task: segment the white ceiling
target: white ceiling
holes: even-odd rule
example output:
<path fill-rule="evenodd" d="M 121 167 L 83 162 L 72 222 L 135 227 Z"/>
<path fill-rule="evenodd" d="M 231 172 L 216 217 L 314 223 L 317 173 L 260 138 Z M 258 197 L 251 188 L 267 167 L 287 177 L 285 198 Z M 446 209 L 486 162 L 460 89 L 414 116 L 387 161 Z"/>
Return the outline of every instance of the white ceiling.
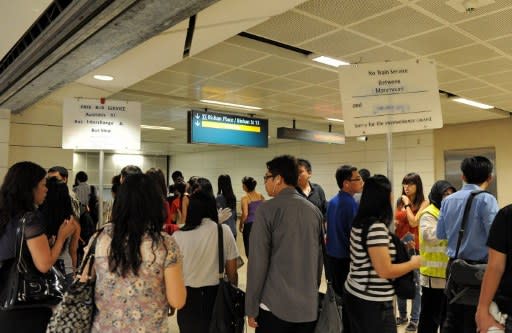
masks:
<path fill-rule="evenodd" d="M 209 99 L 263 107 L 262 111 L 252 112 L 216 107 L 212 110 L 255 114 L 270 120 L 270 135 L 275 136 L 275 127 L 286 126 L 291 127 L 292 119 L 297 119 L 297 128 L 328 130 L 327 117 L 343 118 L 340 99 L 337 72 L 332 68 L 314 63 L 304 55 L 235 35 L 241 30 L 319 54 L 331 56 L 353 63 L 362 63 L 421 58 L 433 59 L 437 62 L 439 89 L 464 97 L 494 105 L 501 110 L 512 111 L 512 0 L 500 0 L 469 13 L 461 13 L 446 4 L 446 0 L 286 0 L 280 1 L 222 0 L 199 14 L 190 58 L 181 60 L 187 22 L 178 25 L 94 71 L 116 76 L 116 80 L 106 84 L 93 80 L 91 73 L 41 102 L 61 103 L 64 96 L 98 97 L 102 95 L 112 99 L 133 100 L 142 102 L 142 123 L 149 125 L 172 126 L 176 131 L 142 130 L 144 152 L 169 154 L 220 148 L 186 144 L 186 112 L 192 108 L 211 108 L 198 100 Z M 441 96 L 444 124 L 451 124 L 511 117 L 508 112 L 497 110 L 485 111 L 455 103 Z M 333 131 L 343 132 L 343 125 L 333 124 Z M 278 140 L 271 138 L 271 145 Z"/>

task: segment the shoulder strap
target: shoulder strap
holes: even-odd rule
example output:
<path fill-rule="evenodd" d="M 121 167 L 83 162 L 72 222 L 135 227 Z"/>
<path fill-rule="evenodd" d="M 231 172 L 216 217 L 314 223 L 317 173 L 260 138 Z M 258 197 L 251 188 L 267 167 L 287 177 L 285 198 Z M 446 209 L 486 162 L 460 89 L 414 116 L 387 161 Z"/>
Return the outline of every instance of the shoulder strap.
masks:
<path fill-rule="evenodd" d="M 458 255 L 462 240 L 464 234 L 465 228 L 467 221 L 472 202 L 475 196 L 481 193 L 485 192 L 489 193 L 486 191 L 480 190 L 476 190 L 471 192 L 466 202 L 466 204 L 464 210 L 460 228 L 458 235 L 457 245 L 456 247 L 455 258 L 458 258 Z"/>
<path fill-rule="evenodd" d="M 219 265 L 219 279 L 222 280 L 224 276 L 224 260 L 223 241 L 223 233 L 221 224 L 217 224 L 218 236 L 218 245 Z"/>
<path fill-rule="evenodd" d="M 326 233 L 323 220 L 320 223 L 320 241 L 323 257 L 323 261 L 326 279 L 328 282 L 332 281 L 332 277 L 329 264 L 328 263 L 326 251 L 325 242 L 326 236 L 325 238 Z"/>
<path fill-rule="evenodd" d="M 91 269 L 95 260 L 95 251 L 98 237 L 102 232 L 104 228 L 100 228 L 102 229 L 99 229 L 95 236 L 87 253 L 84 257 L 78 271 L 78 275 L 82 275 L 86 266 L 87 266 L 87 271 L 90 279 Z"/>

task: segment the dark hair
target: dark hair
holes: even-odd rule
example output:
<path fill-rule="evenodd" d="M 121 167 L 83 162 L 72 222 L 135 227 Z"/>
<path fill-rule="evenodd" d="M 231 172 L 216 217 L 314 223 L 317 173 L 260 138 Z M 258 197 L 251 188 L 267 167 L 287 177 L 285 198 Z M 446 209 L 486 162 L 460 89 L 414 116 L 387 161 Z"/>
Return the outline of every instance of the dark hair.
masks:
<path fill-rule="evenodd" d="M 162 197 L 165 198 L 167 194 L 167 189 L 166 185 L 165 176 L 161 169 L 154 168 L 150 168 L 150 169 L 146 171 L 146 175 L 150 176 L 150 177 L 154 182 L 158 189 L 162 194 Z"/>
<path fill-rule="evenodd" d="M 281 155 L 271 160 L 266 163 L 268 171 L 274 176 L 280 175 L 284 179 L 285 184 L 293 186 L 297 186 L 298 178 L 298 168 L 297 159 L 290 155 Z"/>
<path fill-rule="evenodd" d="M 61 177 L 68 178 L 69 175 L 67 170 L 65 167 L 59 166 L 52 166 L 48 171 L 48 173 L 52 173 L 56 172 L 60 174 Z"/>
<path fill-rule="evenodd" d="M 390 181 L 384 175 L 375 175 L 369 178 L 368 178 L 364 185 L 359 207 L 358 211 L 354 219 L 353 225 L 359 227 L 367 226 L 377 221 L 382 222 L 388 226 L 393 219 L 393 211 L 390 199 L 391 192 L 392 190 Z"/>
<path fill-rule="evenodd" d="M 111 219 L 113 224 L 113 234 L 108 259 L 110 271 L 124 277 L 131 270 L 136 276 L 142 263 L 142 258 L 140 248 L 144 235 L 149 235 L 152 240 L 154 249 L 163 239 L 161 232 L 165 218 L 164 203 L 161 194 L 155 186 L 153 181 L 148 175 L 140 174 L 131 174 L 120 187 L 113 206 Z"/>
<path fill-rule="evenodd" d="M 76 174 L 75 179 L 74 186 L 80 185 L 78 184 L 80 183 L 87 182 L 88 178 L 88 176 L 84 171 L 80 171 Z"/>
<path fill-rule="evenodd" d="M 299 167 L 301 166 L 305 168 L 308 173 L 311 173 L 312 171 L 311 163 L 307 160 L 306 159 L 298 158 L 297 161 Z"/>
<path fill-rule="evenodd" d="M 73 212 L 71 199 L 67 185 L 59 180 L 55 177 L 52 177 L 47 180 L 46 184 L 48 191 L 44 203 L 39 208 L 46 224 L 46 231 L 49 236 L 56 236 L 60 226 L 65 219 L 69 219 Z"/>
<path fill-rule="evenodd" d="M 171 175 L 171 177 L 174 183 L 178 182 L 178 181 L 180 178 L 183 182 L 184 178 L 182 172 L 177 170 L 178 171 L 174 171 Z"/>
<path fill-rule="evenodd" d="M 220 175 L 218 178 L 218 190 L 217 194 L 219 195 L 223 195 L 226 200 L 227 207 L 231 208 L 232 209 L 236 209 L 236 196 L 235 196 L 233 191 L 231 179 L 229 175 L 225 174 L 226 175 Z"/>
<path fill-rule="evenodd" d="M 124 179 L 125 179 L 129 176 L 136 174 L 141 174 L 143 173 L 141 169 L 137 166 L 133 165 L 128 165 L 124 167 L 123 167 L 120 173 L 121 177 Z"/>
<path fill-rule="evenodd" d="M 195 176 L 191 176 L 187 182 L 187 186 L 188 186 L 187 190 L 189 194 L 193 194 L 199 187 L 198 181 L 199 177 Z"/>
<path fill-rule="evenodd" d="M 493 165 L 491 161 L 487 158 L 483 156 L 472 156 L 464 159 L 461 163 L 460 169 L 465 177 L 468 184 L 474 184 L 479 185 L 486 181 L 492 174 L 493 169 Z"/>
<path fill-rule="evenodd" d="M 111 181 L 112 185 L 111 190 L 112 193 L 117 194 L 117 193 L 119 189 L 120 184 L 121 186 L 120 179 L 121 175 L 116 175 L 112 177 Z"/>
<path fill-rule="evenodd" d="M 363 181 L 366 181 L 371 175 L 369 170 L 364 168 L 359 170 L 359 173 Z"/>
<path fill-rule="evenodd" d="M 452 189 L 453 192 L 457 192 L 456 191 L 455 187 L 445 180 L 439 180 L 434 183 L 428 196 L 430 203 L 434 205 L 435 207 L 440 208 L 442 199 L 443 199 L 444 192 L 449 189 Z"/>
<path fill-rule="evenodd" d="M 19 162 L 10 167 L 5 176 L 2 184 L 0 188 L 0 235 L 2 235 L 6 226 L 11 219 L 20 217 L 26 212 L 35 211 L 34 200 L 34 189 L 38 186 L 39 182 L 46 177 L 46 170 L 37 164 L 30 162 Z"/>
<path fill-rule="evenodd" d="M 257 184 L 257 182 L 254 178 L 247 176 L 245 176 L 242 180 L 242 184 L 245 185 L 248 191 L 248 192 L 252 192 L 255 188 Z"/>
<path fill-rule="evenodd" d="M 402 181 L 402 185 L 408 184 L 412 184 L 416 185 L 416 192 L 414 200 L 412 203 L 418 209 L 425 199 L 421 177 L 416 173 L 412 172 L 410 173 L 409 173 L 405 176 L 404 177 Z M 401 199 L 399 199 L 398 202 L 398 207 L 402 207 L 403 203 Z M 405 191 L 403 187 L 402 188 L 402 195 L 405 195 Z"/>
<path fill-rule="evenodd" d="M 335 176 L 338 187 L 341 189 L 343 188 L 343 182 L 346 180 L 350 180 L 352 177 L 352 173 L 357 170 L 357 168 L 350 165 L 341 165 L 336 171 Z"/>
<path fill-rule="evenodd" d="M 180 229 L 185 231 L 194 229 L 201 224 L 201 220 L 204 218 L 208 218 L 218 223 L 218 215 L 215 198 L 213 194 L 211 183 L 205 178 L 198 178 L 198 183 L 201 184 L 199 189 L 190 196 L 190 199 L 187 214 L 187 218 L 185 222 L 185 226 Z"/>

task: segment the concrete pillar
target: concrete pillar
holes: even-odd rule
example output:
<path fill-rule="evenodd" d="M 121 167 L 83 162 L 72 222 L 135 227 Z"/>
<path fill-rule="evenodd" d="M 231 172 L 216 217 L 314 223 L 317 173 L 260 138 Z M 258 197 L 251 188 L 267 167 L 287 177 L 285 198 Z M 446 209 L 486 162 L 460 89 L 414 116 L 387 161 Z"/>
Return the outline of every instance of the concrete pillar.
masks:
<path fill-rule="evenodd" d="M 11 112 L 7 109 L 0 109 L 0 182 L 2 182 L 5 175 L 7 171 L 9 164 L 8 154 L 9 150 L 10 126 L 10 118 Z"/>

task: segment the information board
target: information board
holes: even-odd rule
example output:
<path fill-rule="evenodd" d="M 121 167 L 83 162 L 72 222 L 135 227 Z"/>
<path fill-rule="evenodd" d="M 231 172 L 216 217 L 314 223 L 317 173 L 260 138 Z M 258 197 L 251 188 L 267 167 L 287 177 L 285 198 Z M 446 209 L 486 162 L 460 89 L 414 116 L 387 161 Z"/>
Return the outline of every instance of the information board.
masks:
<path fill-rule="evenodd" d="M 422 130 L 443 127 L 436 69 L 434 61 L 414 60 L 406 61 L 373 63 L 344 66 L 339 67 L 339 79 L 345 132 L 345 136 L 353 136 Z"/>
<path fill-rule="evenodd" d="M 140 141 L 141 108 L 140 103 L 136 102 L 106 100 L 103 104 L 100 100 L 72 98 L 64 100 L 63 115 L 62 148 L 67 149 L 114 150 L 126 149 L 133 150 L 140 150 Z"/>
<path fill-rule="evenodd" d="M 199 143 L 259 147 L 268 147 L 268 120 L 264 119 L 212 112 L 197 111 L 193 110 L 188 112 L 188 143 Z"/>

